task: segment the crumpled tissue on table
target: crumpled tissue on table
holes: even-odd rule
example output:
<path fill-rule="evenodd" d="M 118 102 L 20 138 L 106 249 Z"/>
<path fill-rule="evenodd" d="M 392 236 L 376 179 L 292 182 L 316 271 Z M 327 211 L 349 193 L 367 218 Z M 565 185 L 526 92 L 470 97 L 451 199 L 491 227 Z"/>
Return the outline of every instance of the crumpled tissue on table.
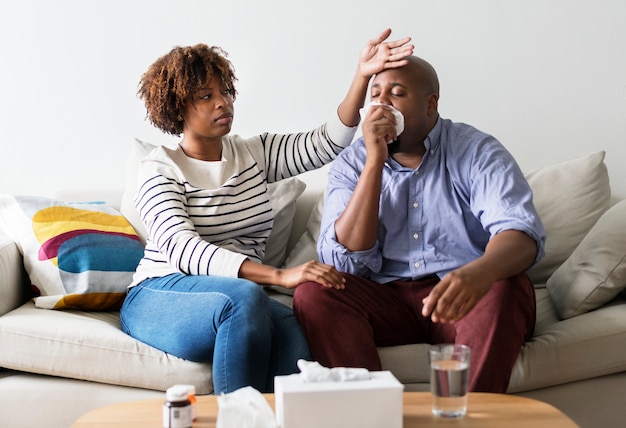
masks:
<path fill-rule="evenodd" d="M 217 398 L 218 403 L 217 428 L 278 428 L 274 412 L 264 396 L 257 390 L 252 387 L 247 386 L 226 394 L 219 395 Z"/>
<path fill-rule="evenodd" d="M 396 120 L 396 135 L 399 136 L 403 132 L 404 128 L 404 118 L 401 112 L 395 108 L 393 106 L 374 101 L 368 104 L 359 110 L 360 116 L 362 121 L 371 107 L 371 106 L 380 105 L 384 106 L 391 111 L 394 116 Z M 388 142 L 391 143 L 392 141 Z"/>
<path fill-rule="evenodd" d="M 301 359 L 296 362 L 301 372 L 300 375 L 304 382 L 339 382 L 365 380 L 369 380 L 371 377 L 370 372 L 364 368 L 350 368 L 342 367 L 328 368 L 321 365 L 317 362 L 308 361 Z"/>

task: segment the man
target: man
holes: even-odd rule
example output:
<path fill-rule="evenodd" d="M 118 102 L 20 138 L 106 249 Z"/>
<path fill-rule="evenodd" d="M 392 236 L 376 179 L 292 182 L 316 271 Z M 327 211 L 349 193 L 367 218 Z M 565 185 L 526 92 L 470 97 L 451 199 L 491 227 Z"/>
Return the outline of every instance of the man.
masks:
<path fill-rule="evenodd" d="M 304 330 L 314 359 L 326 366 L 364 367 L 370 370 L 381 370 L 381 364 L 376 347 L 416 343 L 461 343 L 471 346 L 470 391 L 506 392 L 514 363 L 524 342 L 532 336 L 535 320 L 535 289 L 524 271 L 543 256 L 545 233 L 532 201 L 532 193 L 517 163 L 498 140 L 472 127 L 441 118 L 438 113 L 439 83 L 434 67 L 422 59 L 412 56 L 406 66 L 384 71 L 374 76 L 371 88 L 372 105 L 362 123 L 363 136 L 346 149 L 334 162 L 331 168 L 318 246 L 321 262 L 335 265 L 345 275 L 345 287 L 331 290 L 313 282 L 304 283 L 296 289 L 294 300 L 295 313 Z M 404 131 L 397 135 L 394 108 L 404 116 Z"/>

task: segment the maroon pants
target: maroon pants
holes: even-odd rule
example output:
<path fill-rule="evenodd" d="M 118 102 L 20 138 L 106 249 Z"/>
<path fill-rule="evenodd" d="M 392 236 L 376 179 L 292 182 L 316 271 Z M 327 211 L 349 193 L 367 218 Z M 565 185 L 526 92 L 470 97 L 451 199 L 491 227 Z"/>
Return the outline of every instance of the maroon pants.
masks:
<path fill-rule="evenodd" d="M 294 312 L 302 327 L 309 344 L 314 359 L 326 367 L 362 367 L 375 372 L 382 369 L 377 347 L 391 346 L 415 343 L 455 343 L 468 345 L 472 351 L 470 367 L 470 391 L 506 392 L 513 366 L 525 341 L 532 337 L 536 313 L 534 288 L 527 276 L 523 274 L 494 283 L 489 291 L 465 318 L 456 323 L 435 323 L 421 315 L 422 300 L 440 280 L 434 276 L 414 281 L 397 281 L 381 284 L 356 276 L 344 274 L 347 280 L 345 290 L 330 289 L 311 281 L 297 287 L 294 296 Z"/>

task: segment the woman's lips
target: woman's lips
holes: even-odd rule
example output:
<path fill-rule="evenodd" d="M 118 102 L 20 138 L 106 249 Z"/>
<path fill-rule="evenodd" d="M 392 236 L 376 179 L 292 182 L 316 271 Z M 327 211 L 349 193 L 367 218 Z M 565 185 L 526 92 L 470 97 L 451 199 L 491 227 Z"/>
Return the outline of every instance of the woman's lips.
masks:
<path fill-rule="evenodd" d="M 229 113 L 221 115 L 215 120 L 217 123 L 224 124 L 229 124 L 231 123 L 233 119 L 233 115 Z"/>

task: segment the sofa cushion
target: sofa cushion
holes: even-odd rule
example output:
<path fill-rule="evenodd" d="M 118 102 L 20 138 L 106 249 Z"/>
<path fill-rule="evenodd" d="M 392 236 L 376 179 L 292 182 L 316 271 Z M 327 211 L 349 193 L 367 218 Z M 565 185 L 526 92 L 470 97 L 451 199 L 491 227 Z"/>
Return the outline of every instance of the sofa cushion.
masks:
<path fill-rule="evenodd" d="M 560 321 L 556 312 L 552 305 L 552 300 L 546 289 L 538 289 L 537 294 L 537 322 L 533 338 L 524 344 L 513 370 L 508 391 L 515 392 L 535 389 L 626 371 L 626 360 L 621 350 L 626 349 L 626 313 L 624 302 L 617 301 L 609 303 L 598 310 Z"/>
<path fill-rule="evenodd" d="M 617 296 L 622 290 L 626 289 L 626 199 L 615 205 L 605 212 L 569 257 L 548 280 L 546 285 L 559 315 L 563 320 L 592 310 L 602 306 Z"/>
<path fill-rule="evenodd" d="M 0 351 L 0 366 L 22 371 L 120 385 L 164 391 L 170 386 L 178 383 L 195 385 L 198 394 L 210 394 L 213 390 L 211 364 L 186 361 L 163 352 L 141 342 L 124 333 L 120 328 L 118 312 L 60 311 L 45 311 L 35 308 L 33 302 L 28 302 L 0 318 L 0 350 L 10 350 L 10 352 Z"/>
<path fill-rule="evenodd" d="M 535 284 L 545 284 L 548 279 L 571 254 L 598 219 L 609 207 L 611 193 L 607 169 L 604 163 L 605 152 L 599 151 L 587 156 L 553 164 L 526 173 L 526 177 L 533 191 L 535 206 L 543 222 L 546 232 L 545 257 L 527 273 Z"/>
<path fill-rule="evenodd" d="M 286 254 L 287 244 L 293 223 L 293 219 L 296 209 L 296 199 L 302 194 L 306 187 L 305 183 L 295 177 L 268 184 L 269 196 L 274 215 L 274 224 L 266 245 L 264 263 L 272 266 L 279 267 L 283 264 Z M 136 174 L 139 162 L 153 150 L 156 146 L 150 143 L 139 140 L 135 138 L 132 142 L 129 156 L 127 162 L 126 181 L 120 209 L 122 213 L 134 227 L 144 244 L 146 239 L 147 233 L 140 219 L 133 202 L 137 186 Z"/>
<path fill-rule="evenodd" d="M 51 309 L 67 309 L 106 310 L 119 309 L 136 267 L 143 254 L 143 247 L 131 225 L 117 210 L 103 203 L 70 203 L 43 197 L 0 195 L 0 229 L 14 240 L 23 256 L 24 266 L 31 282 L 37 307 Z"/>

